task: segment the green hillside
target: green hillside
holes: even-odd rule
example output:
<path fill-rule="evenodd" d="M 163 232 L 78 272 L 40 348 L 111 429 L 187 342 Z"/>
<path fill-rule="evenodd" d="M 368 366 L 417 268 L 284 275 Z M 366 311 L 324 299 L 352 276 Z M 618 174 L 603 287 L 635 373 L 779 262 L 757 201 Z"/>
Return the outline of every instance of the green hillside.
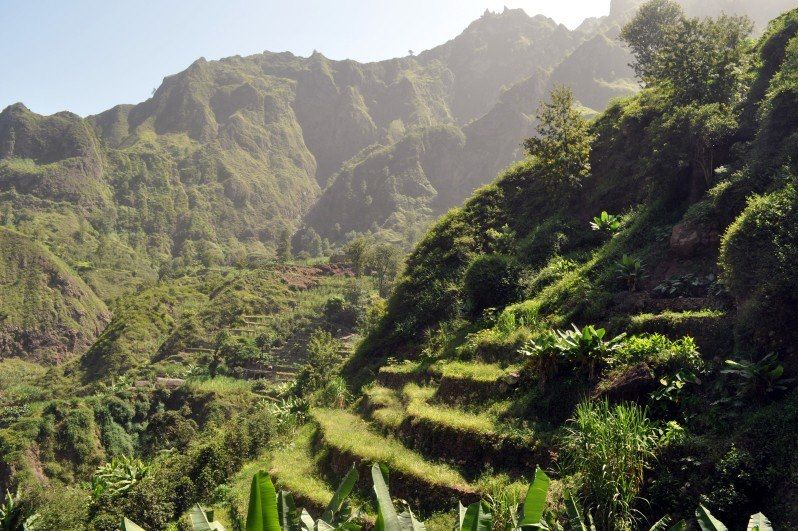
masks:
<path fill-rule="evenodd" d="M 18 103 L 0 112 L 0 494 L 0 530 L 120 531 L 128 520 L 150 531 L 195 531 L 215 527 L 261 531 L 262 516 L 274 531 L 376 531 L 675 530 L 728 528 L 791 529 L 798 527 L 798 332 L 798 8 L 765 23 L 784 3 L 615 0 L 608 17 L 588 20 L 574 30 L 520 10 L 488 11 L 452 41 L 418 54 L 369 64 L 276 52 L 198 62 L 161 83 L 147 101 L 84 118 L 67 112 L 41 117 Z M 755 15 L 754 20 L 720 13 L 726 9 Z M 357 480 L 339 492 L 339 481 L 356 473 Z"/>
<path fill-rule="evenodd" d="M 110 318 L 110 313 L 103 303 L 82 280 L 59 259 L 41 245 L 14 230 L 0 227 L 0 343 L 2 347 L 0 358 L 13 357 L 22 357 L 30 360 L 50 363 L 57 362 L 84 350 L 100 334 Z"/>

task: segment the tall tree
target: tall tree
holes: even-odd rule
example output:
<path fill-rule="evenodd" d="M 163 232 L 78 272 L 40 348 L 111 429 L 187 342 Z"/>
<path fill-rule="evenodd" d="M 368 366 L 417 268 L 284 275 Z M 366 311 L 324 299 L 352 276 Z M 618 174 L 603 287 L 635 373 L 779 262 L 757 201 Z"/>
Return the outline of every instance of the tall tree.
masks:
<path fill-rule="evenodd" d="M 561 86 L 553 89 L 550 96 L 550 101 L 541 103 L 537 115 L 538 121 L 537 136 L 526 139 L 524 145 L 529 155 L 536 159 L 549 186 L 556 189 L 563 185 L 578 186 L 590 171 L 589 155 L 593 137 L 590 133 L 588 123 L 575 107 L 573 92 L 567 87 Z"/>
<path fill-rule="evenodd" d="M 292 259 L 292 255 L 291 232 L 286 228 L 281 232 L 277 243 L 277 247 L 276 252 L 278 260 L 283 261 L 289 261 Z"/>
<path fill-rule="evenodd" d="M 657 79 L 660 75 L 660 56 L 662 52 L 673 38 L 673 33 L 679 24 L 684 21 L 685 15 L 681 6 L 672 0 L 651 0 L 641 6 L 633 20 L 622 29 L 621 37 L 630 48 L 635 60 L 632 66 L 638 78 L 645 82 Z"/>
<path fill-rule="evenodd" d="M 743 92 L 748 59 L 748 39 L 753 27 L 749 18 L 723 15 L 717 18 L 686 18 L 679 5 L 670 0 L 652 0 L 643 5 L 633 20 L 623 28 L 621 36 L 631 49 L 635 59 L 633 66 L 638 76 L 648 85 L 659 86 L 667 90 L 676 104 L 734 104 Z"/>
<path fill-rule="evenodd" d="M 670 0 L 652 0 L 643 5 L 633 20 L 623 28 L 621 35 L 631 49 L 635 59 L 634 69 L 646 85 L 660 91 L 665 97 L 665 113 L 653 124 L 652 133 L 658 145 L 671 148 L 670 152 L 687 154 L 685 160 L 690 166 L 689 197 L 694 200 L 698 199 L 712 183 L 718 156 L 737 127 L 738 117 L 737 105 L 745 91 L 750 54 L 748 38 L 752 30 L 752 23 L 746 17 L 687 18 L 677 4 Z"/>

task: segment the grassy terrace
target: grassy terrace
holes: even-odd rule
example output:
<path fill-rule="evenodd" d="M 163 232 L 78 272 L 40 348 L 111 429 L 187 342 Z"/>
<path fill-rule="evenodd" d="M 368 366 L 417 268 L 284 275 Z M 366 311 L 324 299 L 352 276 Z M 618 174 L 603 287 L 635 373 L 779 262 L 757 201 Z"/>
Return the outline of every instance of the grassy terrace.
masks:
<path fill-rule="evenodd" d="M 384 373 L 395 374 L 410 374 L 416 372 L 421 368 L 421 364 L 417 362 L 407 361 L 403 361 L 403 362 L 395 364 L 386 365 L 380 368 L 380 372 Z"/>
<path fill-rule="evenodd" d="M 364 392 L 366 401 L 371 411 L 371 416 L 382 426 L 393 429 L 398 428 L 406 416 L 405 410 L 395 391 L 386 387 L 378 386 L 374 386 Z"/>
<path fill-rule="evenodd" d="M 370 429 L 368 423 L 356 415 L 343 410 L 317 409 L 311 413 L 322 432 L 325 443 L 343 452 L 356 456 L 362 461 L 384 463 L 405 475 L 414 477 L 427 484 L 453 487 L 465 490 L 472 490 L 472 488 L 460 473 L 448 466 L 427 461 L 419 454 L 407 448 L 396 440 L 383 437 Z"/>
<path fill-rule="evenodd" d="M 490 435 L 495 434 L 495 426 L 489 415 L 484 414 L 478 415 L 447 406 L 429 404 L 429 400 L 435 395 L 435 388 L 429 387 L 420 387 L 414 384 L 409 384 L 402 390 L 407 401 L 407 414 L 413 417 L 427 420 L 433 423 L 451 428 L 459 431 Z"/>
<path fill-rule="evenodd" d="M 471 380 L 479 382 L 493 382 L 499 379 L 508 373 L 518 368 L 518 366 L 509 366 L 503 367 L 499 364 L 494 364 L 479 362 L 452 361 L 435 366 L 434 370 L 446 378 L 466 380 Z"/>
<path fill-rule="evenodd" d="M 327 483 L 318 477 L 311 448 L 311 441 L 314 431 L 313 425 L 305 425 L 297 433 L 292 442 L 274 452 L 270 471 L 276 479 L 278 486 L 295 494 L 299 500 L 303 500 L 317 508 L 324 508 L 333 496 L 333 491 Z"/>

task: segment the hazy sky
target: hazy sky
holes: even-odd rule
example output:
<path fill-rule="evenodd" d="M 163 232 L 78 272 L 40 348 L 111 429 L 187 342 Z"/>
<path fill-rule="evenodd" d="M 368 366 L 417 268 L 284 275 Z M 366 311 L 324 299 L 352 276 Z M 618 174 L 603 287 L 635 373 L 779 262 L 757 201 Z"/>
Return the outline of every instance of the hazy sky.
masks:
<path fill-rule="evenodd" d="M 137 103 L 147 98 L 164 77 L 184 69 L 199 56 L 214 59 L 237 54 L 246 55 L 265 51 L 290 51 L 306 57 L 315 49 L 334 59 L 380 60 L 430 48 L 456 36 L 487 8 L 497 12 L 505 6 L 523 8 L 530 14 L 543 13 L 572 28 L 586 17 L 608 14 L 610 0 L 0 0 L 0 109 L 19 100 L 43 115 L 66 109 L 84 115 L 100 112 L 118 103 Z"/>

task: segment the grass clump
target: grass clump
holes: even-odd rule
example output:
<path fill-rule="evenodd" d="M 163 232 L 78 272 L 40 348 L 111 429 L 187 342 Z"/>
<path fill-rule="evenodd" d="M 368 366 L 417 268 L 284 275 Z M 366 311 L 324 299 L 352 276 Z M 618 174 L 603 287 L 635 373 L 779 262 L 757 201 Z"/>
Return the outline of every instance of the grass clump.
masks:
<path fill-rule="evenodd" d="M 495 382 L 513 370 L 514 367 L 503 367 L 499 364 L 494 364 L 479 362 L 451 361 L 440 365 L 438 370 L 443 377 L 447 378 L 465 380 L 471 380 L 481 382 Z"/>
<path fill-rule="evenodd" d="M 592 513 L 599 527 L 605 529 L 633 529 L 641 514 L 635 507 L 643 483 L 644 473 L 653 459 L 659 443 L 659 432 L 654 423 L 647 418 L 646 411 L 634 404 L 610 405 L 608 401 L 580 403 L 565 437 L 565 468 L 572 473 L 577 474 L 580 482 L 579 493 L 584 506 Z"/>

